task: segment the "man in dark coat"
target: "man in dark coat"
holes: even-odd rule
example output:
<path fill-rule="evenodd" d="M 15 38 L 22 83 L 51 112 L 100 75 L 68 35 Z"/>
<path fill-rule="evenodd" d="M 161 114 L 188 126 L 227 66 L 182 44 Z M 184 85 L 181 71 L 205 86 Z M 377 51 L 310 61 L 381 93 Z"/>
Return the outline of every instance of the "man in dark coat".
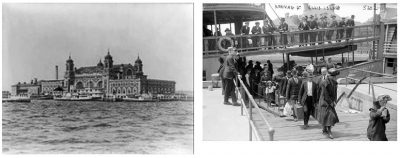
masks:
<path fill-rule="evenodd" d="M 306 16 L 302 18 L 302 23 L 301 21 L 298 27 L 299 31 L 306 31 L 310 30 L 309 22 L 307 20 L 308 17 Z M 306 45 L 308 44 L 303 44 L 308 42 L 308 39 L 309 33 L 307 32 L 304 33 L 300 33 L 299 36 L 299 42 L 301 43 L 300 46 Z"/>
<path fill-rule="evenodd" d="M 285 75 L 280 81 L 279 84 L 280 89 L 279 90 L 279 94 L 282 96 L 286 96 L 287 83 L 290 78 L 292 77 L 291 75 L 291 71 L 287 71 L 286 73 L 286 77 Z"/>
<path fill-rule="evenodd" d="M 261 23 L 257 22 L 256 23 L 255 22 L 256 26 L 253 26 L 251 30 L 252 34 L 255 35 L 260 35 L 261 33 L 261 27 L 258 25 Z M 260 40 L 261 36 L 253 36 L 252 38 L 253 42 L 253 46 L 255 47 L 259 47 L 260 45 L 261 40 L 260 42 Z"/>
<path fill-rule="evenodd" d="M 285 21 L 285 18 L 281 18 L 281 22 L 278 28 L 280 33 L 281 33 L 281 45 L 282 45 L 286 48 L 285 44 L 286 46 L 288 43 L 287 36 L 288 35 L 284 33 L 288 32 L 288 25 Z"/>
<path fill-rule="evenodd" d="M 356 17 L 353 15 L 351 15 L 351 19 L 348 19 L 346 23 L 346 27 L 354 27 L 355 25 L 354 18 Z M 349 28 L 347 29 L 346 30 L 346 41 L 347 41 L 352 37 L 352 33 L 354 28 Z"/>
<path fill-rule="evenodd" d="M 297 70 L 292 70 L 291 74 L 293 77 L 288 80 L 286 94 L 286 98 L 288 99 L 289 105 L 290 103 L 293 107 L 293 113 L 294 121 L 297 121 L 297 110 L 294 104 L 298 102 L 298 98 L 300 87 L 302 82 L 300 78 L 298 77 L 297 72 L 298 74 Z"/>
<path fill-rule="evenodd" d="M 315 110 L 314 106 L 317 101 L 317 84 L 313 80 L 313 76 L 306 71 L 305 72 L 304 70 L 303 75 L 305 78 L 301 84 L 299 93 L 298 98 L 299 103 L 303 106 L 304 112 L 304 129 L 309 128 L 308 123 L 310 115 L 313 115 L 315 118 L 314 114 L 314 110 Z"/>
<path fill-rule="evenodd" d="M 337 27 L 341 29 L 338 29 L 337 32 L 336 39 L 340 39 L 338 40 L 337 41 L 337 42 L 341 42 L 340 38 L 341 40 L 344 36 L 344 28 L 342 27 L 346 27 L 346 24 L 345 19 L 343 16 L 342 21 L 340 21 Z"/>
<path fill-rule="evenodd" d="M 310 15 L 310 30 L 316 30 L 318 29 L 317 18 L 313 18 L 315 17 L 312 15 Z M 311 45 L 315 45 L 317 34 L 317 32 L 311 32 L 310 35 L 310 39 Z"/>
<path fill-rule="evenodd" d="M 319 95 L 317 107 L 317 111 L 316 115 L 317 119 L 323 128 L 323 135 L 325 135 L 329 138 L 333 139 L 334 138 L 331 131 L 331 127 L 335 125 L 339 120 L 335 109 L 337 96 L 337 83 L 335 75 L 336 76 L 338 72 L 337 72 L 335 68 L 333 68 L 328 71 L 329 75 L 324 75 L 320 77 L 320 81 L 318 86 L 318 90 L 317 94 Z M 321 70 L 323 74 L 326 74 L 326 68 L 324 68 Z"/>
<path fill-rule="evenodd" d="M 271 77 L 272 77 L 274 73 L 273 68 L 273 66 L 271 62 L 269 61 L 271 60 L 267 60 L 268 71 L 270 72 Z"/>
<path fill-rule="evenodd" d="M 390 119 L 390 115 L 388 109 L 384 106 L 386 106 L 387 102 L 391 100 L 390 96 L 386 95 L 380 95 L 382 96 L 378 96 L 377 101 L 372 102 L 374 103 L 373 108 L 369 109 L 370 113 L 370 117 L 369 124 L 367 130 L 367 136 L 369 140 L 374 141 L 388 141 L 388 140 L 385 133 L 386 127 L 386 123 L 388 123 Z"/>
<path fill-rule="evenodd" d="M 218 72 L 220 78 L 222 83 L 222 95 L 226 94 L 225 93 L 225 86 L 223 77 L 224 69 L 224 57 L 221 56 L 218 60 L 220 64 L 220 66 L 217 72 Z"/>
<path fill-rule="evenodd" d="M 328 24 L 326 20 L 326 16 L 322 16 L 320 19 L 320 21 L 318 23 L 318 28 L 322 30 L 318 32 L 318 42 L 319 44 L 323 44 L 325 36 L 325 32 Z"/>
<path fill-rule="evenodd" d="M 238 73 L 237 68 L 236 70 L 237 64 L 237 58 L 236 51 L 234 47 L 230 47 L 228 48 L 229 54 L 226 58 L 224 64 L 224 71 L 223 76 L 225 85 L 224 104 L 227 105 L 232 105 L 232 104 L 236 106 L 240 104 L 237 103 L 237 98 L 236 98 L 234 82 L 235 77 Z M 231 104 L 228 100 L 230 96 L 232 98 L 232 102 Z"/>
<path fill-rule="evenodd" d="M 269 47 L 267 48 L 270 49 L 273 47 L 270 47 L 276 45 L 276 41 L 274 37 L 272 35 L 274 32 L 275 28 L 270 24 L 269 20 L 265 20 L 264 22 L 264 26 L 262 28 L 263 32 L 266 36 L 265 37 L 265 45 Z"/>
<path fill-rule="evenodd" d="M 336 20 L 336 16 L 334 15 L 332 15 L 331 18 L 331 20 L 328 26 L 329 29 L 336 28 L 338 24 Z M 334 30 L 329 30 L 327 33 L 326 37 L 328 41 L 328 43 L 331 43 L 332 37 L 334 33 Z"/>
<path fill-rule="evenodd" d="M 244 27 L 243 25 L 240 31 L 242 36 L 245 35 L 249 35 L 250 31 L 249 22 L 245 22 L 245 23 Z M 246 36 L 241 38 L 241 43 L 242 47 L 247 48 L 249 44 Z"/>

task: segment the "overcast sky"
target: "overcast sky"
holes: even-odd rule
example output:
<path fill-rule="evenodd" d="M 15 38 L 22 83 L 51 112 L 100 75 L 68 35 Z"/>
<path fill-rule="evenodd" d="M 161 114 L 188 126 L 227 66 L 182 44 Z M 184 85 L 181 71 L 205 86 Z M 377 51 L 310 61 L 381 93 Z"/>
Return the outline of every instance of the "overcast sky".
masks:
<path fill-rule="evenodd" d="M 35 77 L 39 79 L 55 79 L 55 65 L 59 65 L 59 78 L 63 78 L 65 70 L 65 63 L 70 52 L 76 67 L 96 65 L 101 58 L 102 62 L 109 48 L 115 64 L 133 64 L 139 53 L 143 63 L 143 71 L 150 78 L 172 80 L 177 81 L 176 90 L 193 90 L 193 11 L 192 4 L 3 4 L 3 47 L 2 80 L 3 90 L 10 90 L 13 83 L 28 81 Z"/>

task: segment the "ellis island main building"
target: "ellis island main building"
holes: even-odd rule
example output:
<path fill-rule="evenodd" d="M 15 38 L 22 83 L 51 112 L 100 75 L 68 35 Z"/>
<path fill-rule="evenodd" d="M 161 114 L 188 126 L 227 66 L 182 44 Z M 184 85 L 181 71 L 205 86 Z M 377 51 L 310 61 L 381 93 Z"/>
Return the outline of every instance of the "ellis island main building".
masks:
<path fill-rule="evenodd" d="M 115 95 L 119 97 L 130 95 L 151 94 L 171 94 L 175 93 L 175 81 L 160 80 L 154 79 L 148 79 L 146 74 L 145 76 L 143 72 L 143 65 L 142 61 L 138 56 L 133 65 L 129 63 L 127 64 L 122 64 L 114 65 L 113 59 L 108 50 L 108 52 L 104 59 L 104 63 L 100 60 L 96 66 L 91 66 L 76 68 L 70 55 L 66 63 L 66 69 L 64 79 L 58 80 L 58 66 L 56 66 L 56 80 L 42 80 L 38 82 L 32 80 L 30 84 L 23 84 L 19 83 L 12 86 L 12 95 L 35 95 L 39 93 L 44 94 L 53 94 L 56 89 L 62 88 L 62 90 L 67 92 L 88 93 L 101 93 L 109 95 Z"/>

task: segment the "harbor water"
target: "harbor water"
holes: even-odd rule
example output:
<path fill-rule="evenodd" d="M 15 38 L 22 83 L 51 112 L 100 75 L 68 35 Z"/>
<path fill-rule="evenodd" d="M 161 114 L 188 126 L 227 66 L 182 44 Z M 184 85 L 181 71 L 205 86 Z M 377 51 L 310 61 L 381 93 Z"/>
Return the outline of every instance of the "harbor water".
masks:
<path fill-rule="evenodd" d="M 69 154 L 70 153 L 118 153 L 141 154 L 193 154 L 193 102 L 180 102 L 180 101 L 168 102 L 77 102 L 45 100 L 34 100 L 30 103 L 3 103 L 2 132 L 3 153 L 28 153 L 32 154 L 45 153 Z"/>

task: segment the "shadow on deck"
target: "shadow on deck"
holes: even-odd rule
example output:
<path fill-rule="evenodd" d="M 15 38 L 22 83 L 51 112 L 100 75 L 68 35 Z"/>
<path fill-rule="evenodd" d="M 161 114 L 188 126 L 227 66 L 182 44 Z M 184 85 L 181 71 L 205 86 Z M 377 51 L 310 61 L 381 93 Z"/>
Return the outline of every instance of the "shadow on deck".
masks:
<path fill-rule="evenodd" d="M 263 102 L 260 102 L 260 106 L 270 109 L 272 112 L 263 111 L 263 115 L 269 120 L 275 130 L 274 140 L 281 141 L 349 141 L 369 141 L 366 134 L 368 125 L 369 116 L 365 113 L 346 113 L 345 110 L 337 108 L 337 113 L 339 117 L 339 122 L 332 128 L 332 132 L 335 139 L 330 139 L 323 135 L 322 134 L 322 128 L 319 124 L 315 119 L 311 117 L 309 123 L 310 127 L 306 129 L 302 129 L 303 124 L 303 120 L 301 120 L 294 122 L 292 117 L 280 117 L 272 113 L 277 112 L 277 108 L 267 108 L 267 104 Z M 397 141 L 397 120 L 393 119 L 386 125 L 386 134 L 390 142 L 391 141 Z M 253 119 L 260 135 L 267 141 L 269 137 L 268 134 L 268 130 L 263 124 L 258 113 L 253 113 Z M 257 99 L 257 103 L 259 102 Z"/>

